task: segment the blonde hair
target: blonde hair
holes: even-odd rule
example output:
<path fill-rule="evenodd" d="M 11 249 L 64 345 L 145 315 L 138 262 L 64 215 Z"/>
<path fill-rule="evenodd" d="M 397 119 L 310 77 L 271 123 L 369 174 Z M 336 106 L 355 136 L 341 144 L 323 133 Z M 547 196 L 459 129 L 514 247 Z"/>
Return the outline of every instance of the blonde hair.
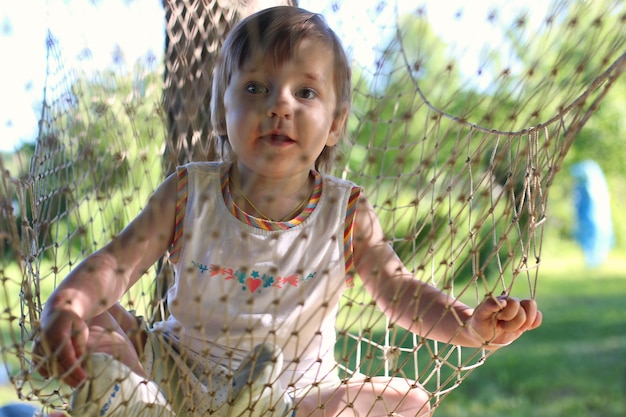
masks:
<path fill-rule="evenodd" d="M 232 159 L 232 149 L 229 142 L 226 129 L 226 118 L 224 104 L 224 95 L 234 71 L 241 69 L 253 52 L 272 59 L 275 64 L 279 65 L 290 59 L 294 50 L 304 38 L 320 41 L 329 46 L 334 55 L 335 66 L 334 75 L 334 84 L 337 100 L 334 116 L 338 117 L 345 111 L 349 112 L 351 101 L 351 70 L 347 56 L 339 39 L 333 30 L 329 28 L 323 16 L 292 6 L 279 6 L 263 10 L 245 18 L 234 27 L 227 37 L 218 57 L 213 78 L 211 105 L 211 118 L 215 135 L 212 139 L 214 152 L 224 160 Z M 335 156 L 337 146 L 326 146 L 315 162 L 315 169 L 330 168 Z M 345 134 L 345 122 L 340 133 Z"/>

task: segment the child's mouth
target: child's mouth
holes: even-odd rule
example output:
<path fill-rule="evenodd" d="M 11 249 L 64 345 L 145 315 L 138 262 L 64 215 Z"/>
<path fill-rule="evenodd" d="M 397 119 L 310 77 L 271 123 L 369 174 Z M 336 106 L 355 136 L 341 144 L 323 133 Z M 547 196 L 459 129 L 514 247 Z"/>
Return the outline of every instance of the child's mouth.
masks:
<path fill-rule="evenodd" d="M 294 143 L 294 141 L 290 138 L 288 136 L 271 134 L 272 135 L 267 135 L 262 137 L 262 139 L 268 143 L 273 146 L 285 146 Z"/>

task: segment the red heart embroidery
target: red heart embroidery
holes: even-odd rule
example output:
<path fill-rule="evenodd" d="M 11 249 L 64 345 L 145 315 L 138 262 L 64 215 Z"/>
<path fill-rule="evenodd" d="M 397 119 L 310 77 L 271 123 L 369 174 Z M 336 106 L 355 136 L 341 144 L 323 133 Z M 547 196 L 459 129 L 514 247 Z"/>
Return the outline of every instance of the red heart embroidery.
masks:
<path fill-rule="evenodd" d="M 262 283 L 261 279 L 250 278 L 246 278 L 246 285 L 250 291 L 252 293 L 253 293 L 260 287 Z"/>

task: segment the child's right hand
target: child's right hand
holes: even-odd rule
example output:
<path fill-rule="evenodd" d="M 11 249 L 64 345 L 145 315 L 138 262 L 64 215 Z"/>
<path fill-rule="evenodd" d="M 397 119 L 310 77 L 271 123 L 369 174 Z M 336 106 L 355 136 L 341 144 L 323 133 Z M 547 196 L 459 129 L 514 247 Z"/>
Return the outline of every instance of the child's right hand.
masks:
<path fill-rule="evenodd" d="M 78 386 L 87 376 L 81 365 L 81 361 L 86 350 L 88 334 L 89 330 L 86 323 L 71 310 L 60 309 L 43 315 L 39 334 L 35 339 L 33 350 L 33 358 L 38 372 L 45 378 L 56 377 L 73 387 Z"/>

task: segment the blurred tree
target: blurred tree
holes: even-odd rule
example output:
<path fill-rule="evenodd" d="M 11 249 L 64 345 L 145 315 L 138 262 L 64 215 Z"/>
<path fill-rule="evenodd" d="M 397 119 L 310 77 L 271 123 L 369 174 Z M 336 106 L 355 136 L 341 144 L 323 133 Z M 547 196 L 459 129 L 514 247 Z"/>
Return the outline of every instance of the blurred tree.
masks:
<path fill-rule="evenodd" d="M 158 74 L 147 72 L 138 65 L 132 73 L 122 75 L 112 70 L 101 71 L 97 77 L 84 76 L 75 80 L 70 88 L 71 100 L 63 100 L 62 108 L 47 108 L 46 114 L 50 121 L 39 137 L 27 178 L 32 183 L 23 201 L 28 211 L 29 226 L 37 240 L 32 245 L 43 257 L 56 257 L 66 260 L 84 256 L 102 246 L 137 214 L 162 176 L 159 161 L 164 137 L 162 129 L 154 128 L 160 125 L 159 113 L 153 110 L 160 94 Z"/>
<path fill-rule="evenodd" d="M 435 248 L 422 245 L 440 241 L 445 250 L 464 245 L 454 234 L 451 221 L 461 224 L 467 219 L 452 216 L 460 212 L 471 186 L 459 180 L 469 158 L 473 160 L 473 175 L 478 178 L 481 170 L 492 173 L 495 188 L 489 193 L 505 191 L 496 213 L 508 212 L 525 199 L 526 161 L 510 161 L 511 157 L 522 155 L 527 146 L 526 136 L 520 133 L 510 136 L 511 142 L 500 141 L 496 148 L 487 136 L 471 138 L 473 132 L 458 127 L 464 122 L 480 126 L 487 130 L 520 131 L 558 117 L 560 111 L 586 92 L 611 63 L 619 59 L 624 50 L 624 13 L 602 1 L 590 7 L 580 2 L 570 2 L 564 10 L 553 10 L 539 32 L 533 32 L 529 26 L 529 16 L 525 10 L 501 29 L 515 57 L 505 63 L 499 51 L 487 51 L 480 70 L 494 77 L 487 87 L 480 87 L 460 71 L 460 65 L 454 56 L 448 55 L 445 43 L 435 35 L 423 10 L 401 18 L 397 34 L 383 50 L 369 91 L 365 92 L 363 77 L 356 77 L 357 92 L 354 99 L 354 116 L 349 127 L 354 137 L 354 147 L 349 151 L 348 168 L 373 196 L 387 230 L 393 230 L 396 248 L 401 255 L 415 257 Z M 603 108 L 612 109 L 612 118 L 592 117 L 587 129 L 579 131 L 586 121 L 585 115 L 595 112 L 593 101 L 603 90 L 593 90 L 586 102 L 582 101 L 566 120 L 569 135 L 578 135 L 572 146 L 572 156 L 611 153 L 607 160 L 623 175 L 623 164 L 618 164 L 624 148 L 624 108 L 623 76 L 609 90 L 617 96 L 603 101 Z M 477 230 L 474 243 L 456 265 L 458 276 L 472 276 L 472 270 L 481 270 L 490 263 L 494 246 L 511 233 L 516 233 L 508 217 L 495 214 L 495 224 Z M 567 148 L 549 156 L 555 160 L 542 160 L 541 164 L 558 172 Z M 529 219 L 527 211 L 515 216 L 520 231 L 526 230 Z M 474 198 L 471 206 L 479 213 L 478 204 L 488 204 L 489 198 Z M 542 187 L 554 186 L 544 172 Z M 503 245 L 499 251 L 504 258 L 512 249 Z M 595 132 L 602 123 L 608 135 Z M 610 145 L 605 148 L 597 145 L 599 139 Z M 587 135 L 595 135 L 595 141 L 584 141 Z M 508 203 L 508 195 L 514 196 L 514 204 Z M 451 243 L 445 244 L 444 235 Z"/>

